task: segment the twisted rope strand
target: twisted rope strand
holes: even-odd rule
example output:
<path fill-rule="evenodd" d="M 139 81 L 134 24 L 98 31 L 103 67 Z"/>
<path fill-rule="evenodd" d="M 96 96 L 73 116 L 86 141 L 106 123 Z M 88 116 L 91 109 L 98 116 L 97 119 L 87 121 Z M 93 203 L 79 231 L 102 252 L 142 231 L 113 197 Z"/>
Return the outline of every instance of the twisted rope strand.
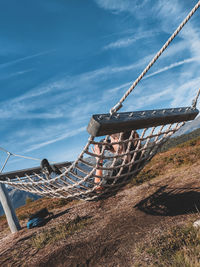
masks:
<path fill-rule="evenodd" d="M 120 100 L 115 106 L 111 108 L 110 113 L 112 115 L 122 107 L 122 104 L 129 95 L 137 85 L 140 81 L 153 65 L 172 41 L 181 30 L 184 26 L 189 20 L 197 10 L 200 6 L 200 1 L 198 1 L 198 2 L 190 12 L 187 16 L 182 22 L 171 36 L 151 61 L 139 76 L 134 82 L 131 86 L 126 92 Z"/>
<path fill-rule="evenodd" d="M 192 103 L 192 107 L 195 108 L 196 108 L 198 97 L 199 99 L 200 91 L 200 87 L 195 98 Z"/>

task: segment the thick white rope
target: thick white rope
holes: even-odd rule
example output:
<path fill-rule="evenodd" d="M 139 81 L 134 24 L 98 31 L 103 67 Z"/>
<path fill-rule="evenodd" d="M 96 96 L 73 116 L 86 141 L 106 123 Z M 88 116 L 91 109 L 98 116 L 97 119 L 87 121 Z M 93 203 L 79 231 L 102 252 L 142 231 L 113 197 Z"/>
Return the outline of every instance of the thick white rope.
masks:
<path fill-rule="evenodd" d="M 196 108 L 198 97 L 199 99 L 200 91 L 200 87 L 195 98 L 193 101 L 192 106 L 194 108 Z"/>
<path fill-rule="evenodd" d="M 113 114 L 120 109 L 121 109 L 122 105 L 122 104 L 129 95 L 137 85 L 140 81 L 153 65 L 161 55 L 171 42 L 181 30 L 200 6 L 200 1 L 198 1 L 198 2 L 190 12 L 187 16 L 182 22 L 171 36 L 159 51 L 147 66 L 140 75 L 134 82 L 131 86 L 126 92 L 120 100 L 115 106 L 111 108 L 110 112 L 111 116 Z"/>

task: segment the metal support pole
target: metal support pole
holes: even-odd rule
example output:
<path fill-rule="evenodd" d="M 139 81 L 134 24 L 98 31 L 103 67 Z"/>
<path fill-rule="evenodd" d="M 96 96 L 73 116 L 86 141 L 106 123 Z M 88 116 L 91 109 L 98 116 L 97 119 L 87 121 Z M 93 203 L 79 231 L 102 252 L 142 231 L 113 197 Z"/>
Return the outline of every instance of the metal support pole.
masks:
<path fill-rule="evenodd" d="M 21 227 L 19 223 L 18 219 L 16 215 L 15 210 L 13 206 L 7 190 L 4 184 L 0 184 L 0 200 L 6 216 L 9 227 L 12 233 L 14 233 L 21 229 Z M 6 165 L 7 162 L 10 157 L 10 155 L 12 154 L 8 153 L 8 156 L 0 172 L 1 173 Z"/>
<path fill-rule="evenodd" d="M 6 216 L 9 227 L 12 233 L 14 233 L 21 229 L 20 225 L 11 201 L 9 196 L 8 191 L 5 186 L 4 184 L 0 184 L 0 200 Z"/>

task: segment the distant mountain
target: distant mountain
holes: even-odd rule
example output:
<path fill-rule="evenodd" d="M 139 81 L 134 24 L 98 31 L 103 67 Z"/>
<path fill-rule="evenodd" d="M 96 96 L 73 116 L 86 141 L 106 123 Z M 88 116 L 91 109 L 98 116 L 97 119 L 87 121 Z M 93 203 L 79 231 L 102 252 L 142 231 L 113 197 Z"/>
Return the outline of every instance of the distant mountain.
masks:
<path fill-rule="evenodd" d="M 200 128 L 200 116 L 198 116 L 195 120 L 188 122 L 174 135 L 177 136 L 189 133 L 190 132 L 195 130 L 196 129 Z"/>
<path fill-rule="evenodd" d="M 181 129 L 177 132 L 161 147 L 160 151 L 165 151 L 182 143 L 186 142 L 199 136 L 200 136 L 200 116 L 198 116 L 195 120 L 187 122 Z"/>
<path fill-rule="evenodd" d="M 33 198 L 31 199 L 35 200 L 39 198 L 41 197 L 36 195 L 35 195 L 28 192 L 22 191 L 14 188 L 8 187 L 10 188 L 7 188 L 13 205 L 15 209 L 23 205 L 25 205 L 27 197 L 28 198 Z M 4 211 L 2 206 L 0 202 L 0 216 L 4 214 Z"/>
<path fill-rule="evenodd" d="M 171 148 L 188 141 L 194 139 L 198 138 L 200 135 L 200 128 L 199 128 L 197 129 L 196 129 L 191 132 L 187 133 L 177 136 L 171 138 L 164 144 L 163 145 L 160 150 L 162 152 L 169 150 Z"/>

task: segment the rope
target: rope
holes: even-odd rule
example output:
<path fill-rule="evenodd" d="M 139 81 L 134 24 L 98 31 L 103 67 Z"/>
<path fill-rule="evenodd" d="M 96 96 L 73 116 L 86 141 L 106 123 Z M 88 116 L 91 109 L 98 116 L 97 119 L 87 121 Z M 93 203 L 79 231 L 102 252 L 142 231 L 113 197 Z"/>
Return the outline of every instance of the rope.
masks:
<path fill-rule="evenodd" d="M 31 157 L 27 156 L 24 156 L 10 152 L 7 150 L 1 147 L 0 146 L 0 150 L 7 153 L 8 155 L 13 156 L 19 157 L 27 159 L 29 159 L 37 161 L 41 161 L 41 159 Z"/>
<path fill-rule="evenodd" d="M 40 161 L 42 160 L 38 158 L 34 158 L 29 156 L 25 156 L 17 154 L 10 152 L 7 150 L 1 147 L 0 146 L 0 150 L 6 153 L 7 153 L 8 156 L 7 157 L 1 169 L 0 170 L 0 174 L 6 166 L 8 162 L 8 160 L 9 160 L 11 156 L 19 157 L 21 158 L 33 160 L 42 162 Z M 54 162 L 50 161 L 51 164 L 55 164 L 57 162 Z"/>
<path fill-rule="evenodd" d="M 122 104 L 128 96 L 133 90 L 144 76 L 149 70 L 157 60 L 164 51 L 169 45 L 171 42 L 181 30 L 184 26 L 189 20 L 200 6 L 200 1 L 198 1 L 198 2 L 190 12 L 187 16 L 182 22 L 171 36 L 159 51 L 152 60 L 143 71 L 140 75 L 134 82 L 132 85 L 126 92 L 117 104 L 111 108 L 110 113 L 111 115 L 117 112 L 122 106 Z"/>
<path fill-rule="evenodd" d="M 199 99 L 200 91 L 200 87 L 195 98 L 192 103 L 192 108 L 196 108 L 198 97 Z"/>

